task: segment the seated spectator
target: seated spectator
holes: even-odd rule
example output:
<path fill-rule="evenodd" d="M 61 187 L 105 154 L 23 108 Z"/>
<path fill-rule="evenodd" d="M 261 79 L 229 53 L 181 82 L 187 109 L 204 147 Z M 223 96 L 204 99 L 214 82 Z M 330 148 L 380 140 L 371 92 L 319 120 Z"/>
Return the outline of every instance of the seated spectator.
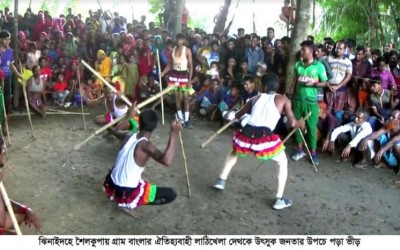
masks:
<path fill-rule="evenodd" d="M 58 106 L 60 107 L 64 106 L 64 104 L 65 100 L 69 93 L 68 86 L 68 85 L 64 78 L 64 75 L 60 73 L 57 77 L 57 81 L 55 83 L 53 87 L 54 93 L 53 91 L 53 96 L 54 106 Z"/>
<path fill-rule="evenodd" d="M 369 113 L 363 110 L 356 111 L 356 117 L 354 121 L 342 126 L 338 127 L 331 132 L 329 140 L 329 144 L 325 143 L 321 151 L 325 151 L 327 150 L 333 152 L 335 151 L 335 142 L 337 139 L 340 140 L 346 144 L 341 154 L 342 160 L 347 160 L 353 150 L 353 152 L 355 161 L 353 163 L 358 167 L 363 168 L 366 166 L 365 155 L 364 150 L 360 150 L 361 146 L 360 141 L 361 143 L 362 139 L 372 134 L 372 130 L 371 125 L 367 122 L 369 117 Z"/>
<path fill-rule="evenodd" d="M 241 97 L 244 103 L 251 98 L 259 94 L 259 92 L 255 87 L 255 77 L 251 75 L 247 75 L 249 76 L 245 76 L 243 80 L 244 81 L 244 85 L 245 91 Z"/>
<path fill-rule="evenodd" d="M 375 160 L 375 168 L 380 168 L 382 165 L 379 164 L 383 158 L 384 163 L 386 163 L 389 167 L 393 168 L 397 173 L 399 165 L 398 165 L 400 154 L 400 136 L 400 111 L 394 110 L 391 114 L 390 118 L 386 124 L 382 128 L 363 139 L 361 146 L 361 150 L 365 150 L 369 147 L 371 154 L 371 159 L 374 158 Z M 375 154 L 375 148 L 379 151 Z"/>
<path fill-rule="evenodd" d="M 200 107 L 200 114 L 206 116 L 206 115 L 210 115 L 215 111 L 218 106 L 219 103 L 223 100 L 224 96 L 224 94 L 221 88 L 220 83 L 217 79 L 213 79 L 212 81 L 211 79 L 211 87 L 209 90 L 205 90 L 201 95 L 196 96 L 196 100 Z"/>
<path fill-rule="evenodd" d="M 32 69 L 33 66 L 38 65 L 39 65 L 38 60 L 40 56 L 40 51 L 36 49 L 36 45 L 34 42 L 30 42 L 28 46 L 27 58 L 26 63 L 28 69 Z"/>
<path fill-rule="evenodd" d="M 32 68 L 33 75 L 28 81 L 28 91 L 27 95 L 28 95 L 29 104 L 33 110 L 35 112 L 41 116 L 44 117 L 47 109 L 46 100 L 45 90 L 46 88 L 46 84 L 40 76 L 40 67 L 36 65 Z"/>
<path fill-rule="evenodd" d="M 393 109 L 399 104 L 399 100 L 397 97 L 397 90 L 393 87 L 391 91 L 383 88 L 380 76 L 375 76 L 370 80 L 371 84 L 371 91 L 369 101 L 369 107 L 370 105 L 372 115 L 368 121 L 373 129 L 375 131 L 381 128 L 381 127 L 390 117 Z"/>
<path fill-rule="evenodd" d="M 210 70 L 207 71 L 207 76 L 211 77 L 212 81 L 214 79 L 216 79 L 221 82 L 219 73 L 218 64 L 217 62 L 212 62 L 210 66 Z"/>
<path fill-rule="evenodd" d="M 103 50 L 99 50 L 97 53 L 97 60 L 95 64 L 95 68 L 98 73 L 105 79 L 109 81 L 110 80 L 112 66 L 112 62 L 111 58 L 106 56 L 106 54 Z M 103 85 L 102 81 L 99 79 L 97 79 L 95 83 L 96 84 L 98 93 L 100 93 L 101 90 Z"/>
<path fill-rule="evenodd" d="M 326 103 L 324 102 L 320 102 L 318 103 L 319 107 L 319 115 L 317 129 L 317 141 L 322 141 L 323 143 L 323 147 L 327 147 L 329 143 L 329 137 L 334 129 L 338 124 L 337 120 L 336 119 L 332 114 L 328 112 L 328 108 Z"/>
<path fill-rule="evenodd" d="M 221 115 L 224 121 L 230 121 L 233 119 L 235 119 L 235 115 L 241 106 L 241 102 L 242 102 L 241 98 L 239 94 L 239 90 L 238 86 L 233 85 L 225 96 L 223 101 L 219 103 L 218 107 Z"/>
<path fill-rule="evenodd" d="M 215 62 L 219 62 L 219 58 L 218 47 L 219 47 L 218 42 L 214 40 L 210 44 L 210 51 L 202 56 L 206 59 L 208 68 L 211 68 L 211 63 Z"/>
<path fill-rule="evenodd" d="M 369 79 L 365 78 L 363 79 L 361 79 L 361 83 L 359 87 L 358 96 L 358 101 L 359 107 L 368 108 L 369 108 L 368 106 L 370 91 L 371 88 Z"/>

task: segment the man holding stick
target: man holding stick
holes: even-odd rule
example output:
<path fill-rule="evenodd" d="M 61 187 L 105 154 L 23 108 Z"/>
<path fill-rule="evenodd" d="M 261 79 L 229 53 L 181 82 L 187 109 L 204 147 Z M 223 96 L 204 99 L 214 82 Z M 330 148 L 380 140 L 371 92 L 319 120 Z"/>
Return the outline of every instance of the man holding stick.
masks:
<path fill-rule="evenodd" d="M 177 195 L 173 188 L 159 187 L 141 179 L 141 176 L 150 158 L 166 166 L 170 166 L 172 162 L 175 150 L 176 136 L 181 129 L 181 125 L 179 121 L 175 121 L 171 126 L 171 132 L 167 147 L 163 153 L 150 140 L 152 133 L 159 123 L 159 118 L 156 111 L 149 109 L 142 111 L 139 116 L 139 126 L 134 118 L 136 115 L 136 103 L 130 107 L 128 116 L 117 128 L 121 130 L 131 130 L 133 134 L 125 140 L 122 148 L 119 152 L 114 166 L 107 175 L 103 184 L 103 188 L 108 198 L 115 201 L 123 210 L 133 216 L 132 211 L 137 207 L 143 205 L 162 205 L 174 201 Z"/>
<path fill-rule="evenodd" d="M 163 76 L 172 69 L 168 77 L 168 86 L 175 86 L 174 93 L 176 104 L 177 115 L 180 121 L 184 127 L 193 128 L 189 121 L 189 103 L 190 97 L 188 92 L 192 86 L 191 82 L 193 70 L 192 55 L 191 50 L 185 46 L 185 35 L 179 32 L 176 36 L 176 40 L 177 46 L 173 50 L 171 54 L 171 60 L 161 74 Z M 181 91 L 183 95 L 184 111 L 184 115 L 182 112 L 182 104 L 179 91 Z"/>
<path fill-rule="evenodd" d="M 17 223 L 20 224 L 25 221 L 25 224 L 29 225 L 29 227 L 34 226 L 37 232 L 41 231 L 40 230 L 40 221 L 35 212 L 30 208 L 26 207 L 26 206 L 12 200 L 10 200 L 11 207 L 14 212 L 16 219 Z M 0 191 L 0 235 L 13 234 L 17 234 L 14 230 L 14 226 L 12 221 L 11 216 L 6 206 L 3 195 Z M 3 166 L 3 150 L 0 154 L 0 183 L 2 183 L 3 177 L 3 173 L 1 169 Z M 4 139 L 0 137 L 0 146 L 2 147 L 4 143 Z"/>
<path fill-rule="evenodd" d="M 287 168 L 288 161 L 284 150 L 285 148 L 278 135 L 272 133 L 281 117 L 283 111 L 286 115 L 290 125 L 295 128 L 300 128 L 304 127 L 304 120 L 296 120 L 293 113 L 290 100 L 285 96 L 275 93 L 279 88 L 279 82 L 277 77 L 270 77 L 266 84 L 267 92 L 252 98 L 246 103 L 243 109 L 236 114 L 236 119 L 241 119 L 242 129 L 234 134 L 233 141 L 233 149 L 228 155 L 225 161 L 224 167 L 219 177 L 216 181 L 214 188 L 222 190 L 225 186 L 225 182 L 233 166 L 236 164 L 238 156 L 244 157 L 253 152 L 258 159 L 265 160 L 273 159 L 278 165 L 278 189 L 272 207 L 278 210 L 291 206 L 293 202 L 288 198 L 284 198 L 283 194 L 288 173 Z M 245 79 L 253 76 L 246 76 L 244 81 L 253 79 Z"/>
<path fill-rule="evenodd" d="M 317 143 L 317 127 L 319 115 L 318 94 L 319 88 L 323 88 L 327 86 L 326 82 L 328 79 L 323 64 L 314 58 L 315 44 L 311 41 L 303 41 L 301 44 L 301 56 L 302 60 L 297 62 L 294 69 L 292 83 L 288 92 L 288 96 L 292 97 L 293 111 L 297 120 L 305 116 L 311 112 L 311 116 L 306 120 L 307 138 L 307 144 L 311 151 L 311 162 L 316 165 L 320 164 L 316 154 Z M 306 155 L 303 150 L 303 139 L 299 131 L 297 131 L 294 138 L 297 145 L 296 153 L 292 156 L 292 160 L 297 161 L 304 157 Z"/>

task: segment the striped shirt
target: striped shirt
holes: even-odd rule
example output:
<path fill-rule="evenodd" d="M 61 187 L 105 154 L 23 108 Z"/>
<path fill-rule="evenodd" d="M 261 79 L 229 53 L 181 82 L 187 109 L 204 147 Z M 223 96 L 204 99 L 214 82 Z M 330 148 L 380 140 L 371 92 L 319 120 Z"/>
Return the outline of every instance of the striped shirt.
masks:
<path fill-rule="evenodd" d="M 328 57 L 328 62 L 332 70 L 333 77 L 328 82 L 332 85 L 337 85 L 341 83 L 347 74 L 352 74 L 352 62 L 347 58 L 340 58 Z"/>

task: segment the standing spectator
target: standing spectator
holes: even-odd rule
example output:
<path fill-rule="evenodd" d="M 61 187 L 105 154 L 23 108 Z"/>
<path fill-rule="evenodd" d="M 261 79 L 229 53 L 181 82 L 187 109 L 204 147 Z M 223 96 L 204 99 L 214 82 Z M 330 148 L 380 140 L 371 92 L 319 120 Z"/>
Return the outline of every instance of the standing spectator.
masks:
<path fill-rule="evenodd" d="M 335 56 L 328 57 L 328 62 L 332 70 L 333 76 L 329 81 L 325 95 L 328 106 L 329 112 L 332 112 L 334 114 L 339 111 L 343 111 L 345 106 L 346 101 L 346 97 L 347 83 L 350 81 L 352 72 L 352 65 L 351 61 L 347 58 L 345 58 L 344 53 L 346 49 L 346 43 L 343 41 L 341 41 L 336 44 Z"/>
<path fill-rule="evenodd" d="M 257 36 L 255 36 L 251 38 L 251 47 L 245 49 L 245 57 L 247 58 L 249 71 L 254 74 L 257 72 L 258 64 L 259 63 L 263 63 L 264 61 L 264 54 L 262 50 L 259 46 L 260 38 Z"/>
<path fill-rule="evenodd" d="M 393 87 L 397 87 L 396 86 L 395 80 L 390 70 L 386 69 L 386 65 L 384 57 L 378 57 L 377 62 L 377 68 L 374 70 L 373 70 L 371 75 L 372 77 L 379 76 L 381 80 L 381 85 L 383 89 L 385 89 L 389 90 Z"/>
<path fill-rule="evenodd" d="M 294 116 L 298 119 L 307 116 L 311 111 L 311 116 L 306 120 L 307 138 L 307 142 L 310 149 L 313 160 L 315 164 L 319 164 L 316 152 L 317 144 L 317 127 L 319 114 L 318 97 L 318 89 L 321 88 L 326 87 L 327 76 L 324 66 L 314 58 L 314 49 L 315 51 L 314 43 L 310 41 L 303 41 L 301 44 L 301 57 L 303 60 L 298 61 L 295 65 L 294 74 L 291 86 L 289 90 L 289 96 L 293 96 L 293 101 L 292 101 Z M 298 131 L 295 134 L 295 141 L 297 145 L 297 152 L 291 157 L 295 162 L 306 156 L 303 150 L 303 141 L 301 136 Z"/>
<path fill-rule="evenodd" d="M 4 98 L 5 102 L 6 112 L 9 113 L 11 109 L 11 97 L 14 91 L 14 88 L 12 78 L 14 72 L 16 77 L 20 77 L 20 74 L 17 70 L 14 65 L 14 61 L 13 50 L 9 46 L 11 39 L 11 35 L 8 31 L 4 30 L 0 32 L 0 68 L 4 74 Z"/>

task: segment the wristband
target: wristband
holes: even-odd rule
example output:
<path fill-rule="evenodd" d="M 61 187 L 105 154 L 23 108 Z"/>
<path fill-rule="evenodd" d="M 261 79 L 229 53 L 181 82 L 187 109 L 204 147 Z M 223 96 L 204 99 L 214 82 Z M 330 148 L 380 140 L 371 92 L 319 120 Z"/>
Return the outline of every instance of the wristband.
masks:
<path fill-rule="evenodd" d="M 129 120 L 130 126 L 131 124 L 130 130 L 134 133 L 136 133 L 137 132 L 138 124 L 134 118 L 130 118 Z"/>
<path fill-rule="evenodd" d="M 26 215 L 27 213 L 27 209 L 29 209 L 25 206 L 21 206 L 21 214 Z"/>

